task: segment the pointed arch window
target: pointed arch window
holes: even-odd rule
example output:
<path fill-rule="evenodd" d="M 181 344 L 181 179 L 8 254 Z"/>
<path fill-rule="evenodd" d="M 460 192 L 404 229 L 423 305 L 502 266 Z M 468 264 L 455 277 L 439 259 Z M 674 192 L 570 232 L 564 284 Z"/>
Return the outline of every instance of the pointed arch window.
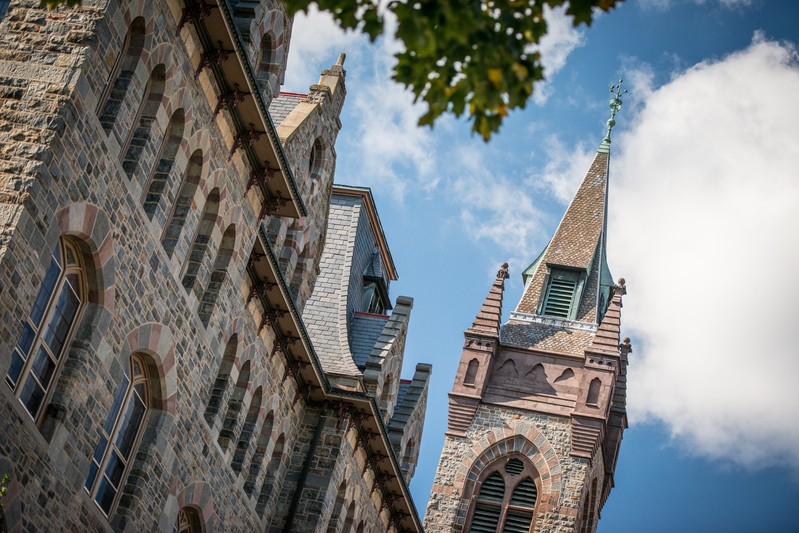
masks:
<path fill-rule="evenodd" d="M 474 385 L 477 373 L 479 369 L 479 362 L 475 357 L 469 361 L 463 382 L 465 386 L 466 385 Z"/>
<path fill-rule="evenodd" d="M 521 456 L 508 458 L 502 458 L 489 465 L 481 474 L 476 488 L 477 496 L 474 500 L 469 515 L 469 526 L 465 529 L 471 533 L 528 533 L 532 528 L 537 498 L 537 487 L 535 483 L 536 472 L 528 460 Z"/>
<path fill-rule="evenodd" d="M 86 300 L 86 275 L 81 253 L 75 244 L 63 237 L 56 246 L 49 265 L 30 312 L 23 322 L 22 331 L 14 347 L 9 368 L 5 380 L 36 424 L 42 421 L 49 394 L 53 389 L 65 357 L 65 353 Z"/>
<path fill-rule="evenodd" d="M 106 516 L 110 515 L 123 485 L 129 466 L 132 461 L 148 408 L 148 398 L 147 367 L 139 355 L 132 355 L 130 361 L 130 371 L 124 375 L 115 395 L 108 417 L 101 431 L 99 442 L 92 457 L 89 473 L 85 485 L 85 489 Z"/>

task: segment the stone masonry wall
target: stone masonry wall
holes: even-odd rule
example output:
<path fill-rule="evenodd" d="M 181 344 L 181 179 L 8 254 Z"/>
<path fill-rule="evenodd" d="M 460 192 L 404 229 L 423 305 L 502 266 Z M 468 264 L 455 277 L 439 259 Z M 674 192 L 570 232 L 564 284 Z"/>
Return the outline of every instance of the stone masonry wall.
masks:
<path fill-rule="evenodd" d="M 82 7 L 49 11 L 38 8 L 38 0 L 15 2 L 0 26 L 0 370 L 5 376 L 13 349 L 60 237 L 71 239 L 82 249 L 89 287 L 87 300 L 51 390 L 52 415 L 37 428 L 8 385 L 0 382 L 0 458 L 12 465 L 21 530 L 75 529 L 88 530 L 170 531 L 181 506 L 195 507 L 207 530 L 254 531 L 280 523 L 291 497 L 290 482 L 302 462 L 317 408 L 297 400 L 297 385 L 287 374 L 281 354 L 273 354 L 270 328 L 259 331 L 245 302 L 249 284 L 245 271 L 258 223 L 252 207 L 255 192 L 245 193 L 248 169 L 240 152 L 229 159 L 232 126 L 226 113 L 212 115 L 218 92 L 207 70 L 194 79 L 200 46 L 190 23 L 178 33 L 182 2 L 138 0 L 104 3 L 84 0 Z M 145 359 L 151 391 L 145 425 L 110 518 L 105 517 L 83 488 L 100 431 L 133 353 Z M 369 471 L 363 474 L 363 450 L 355 450 L 353 431 L 336 413 L 322 439 L 330 454 L 316 466 L 331 483 L 318 499 L 324 513 L 332 513 L 338 484 L 347 480 L 347 503 L 358 501 L 357 519 L 373 524 L 388 523 L 376 506 L 364 506 L 371 496 Z M 144 18 L 145 42 L 112 129 L 106 134 L 98 118 L 101 99 L 132 20 Z M 122 167 L 126 135 L 133 127 L 150 75 L 158 65 L 164 65 L 164 96 L 158 99 L 152 129 L 130 178 Z M 155 215 L 150 218 L 141 205 L 170 119 L 182 108 L 186 124 Z M 170 255 L 161 244 L 164 226 L 184 180 L 189 159 L 200 149 L 203 157 L 199 179 L 177 246 Z M 299 169 L 314 139 L 323 136 L 331 183 L 337 117 L 324 115 L 286 147 L 290 161 Z M 183 277 L 205 206 L 216 193 L 220 203 L 193 289 L 184 288 Z M 232 253 L 207 323 L 197 313 L 225 234 L 232 227 L 234 231 Z M 311 210 L 317 241 L 326 216 L 326 207 Z M 307 204 L 325 206 L 324 192 L 307 187 Z M 213 394 L 219 393 L 219 411 L 204 417 Z M 300 511 L 308 524 L 317 508 L 306 505 Z M 228 375 L 221 371 L 226 356 L 233 358 Z M 301 282 L 312 288 L 315 268 Z"/>
<path fill-rule="evenodd" d="M 550 416 L 517 409 L 481 404 L 465 438 L 446 435 L 445 441 L 425 517 L 425 529 L 429 531 L 462 531 L 469 506 L 469 478 L 473 465 L 482 457 L 487 461 L 512 451 L 521 451 L 531 460 L 539 475 L 536 481 L 538 492 L 534 532 L 573 532 L 589 466 L 587 460 L 569 456 L 571 433 L 569 418 Z M 601 470 L 601 458 L 599 453 L 590 471 Z"/>

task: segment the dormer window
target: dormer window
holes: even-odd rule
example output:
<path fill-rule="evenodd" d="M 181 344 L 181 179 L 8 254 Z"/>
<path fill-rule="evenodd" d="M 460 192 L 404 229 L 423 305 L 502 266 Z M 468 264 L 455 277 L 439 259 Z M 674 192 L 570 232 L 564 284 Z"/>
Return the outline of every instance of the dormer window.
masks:
<path fill-rule="evenodd" d="M 541 315 L 567 319 L 573 319 L 576 312 L 576 308 L 578 301 L 578 294 L 581 283 L 581 273 L 575 270 L 555 269 L 553 268 L 550 273 L 541 313 Z"/>
<path fill-rule="evenodd" d="M 385 300 L 380 287 L 377 281 L 365 281 L 364 284 L 362 296 L 361 311 L 369 313 L 384 315 L 388 307 L 387 303 Z"/>

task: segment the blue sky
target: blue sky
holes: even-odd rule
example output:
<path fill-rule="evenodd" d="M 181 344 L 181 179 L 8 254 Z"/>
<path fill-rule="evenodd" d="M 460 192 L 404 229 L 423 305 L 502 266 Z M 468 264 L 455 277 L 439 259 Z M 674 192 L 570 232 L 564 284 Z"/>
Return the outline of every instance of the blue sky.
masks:
<path fill-rule="evenodd" d="M 544 248 L 601 141 L 608 114 L 608 86 L 623 76 L 630 91 L 618 118 L 612 147 L 608 258 L 613 274 L 628 280 L 622 326 L 634 345 L 629 374 L 629 428 L 624 436 L 614 489 L 602 513 L 599 531 L 799 531 L 795 508 L 799 497 L 799 354 L 794 340 L 799 244 L 796 231 L 799 200 L 799 2 L 750 0 L 630 0 L 609 14 L 599 15 L 591 28 L 573 29 L 561 12 L 549 12 L 550 35 L 541 46 L 548 78 L 526 110 L 510 115 L 500 134 L 488 144 L 470 135 L 468 124 L 447 117 L 431 130 L 414 126 L 422 110 L 403 89 L 388 80 L 396 43 L 387 37 L 370 46 L 362 36 L 341 33 L 325 15 L 299 16 L 295 23 L 284 90 L 302 92 L 346 49 L 347 96 L 337 148 L 337 183 L 371 186 L 400 275 L 390 292 L 415 297 L 405 365 L 409 377 L 417 360 L 434 363 L 420 462 L 411 486 L 420 515 L 424 513 L 445 430 L 447 397 L 460 356 L 463 330 L 470 325 L 502 260 L 510 261 L 511 275 L 505 295 L 504 318 L 516 306 L 522 290 L 520 273 Z"/>

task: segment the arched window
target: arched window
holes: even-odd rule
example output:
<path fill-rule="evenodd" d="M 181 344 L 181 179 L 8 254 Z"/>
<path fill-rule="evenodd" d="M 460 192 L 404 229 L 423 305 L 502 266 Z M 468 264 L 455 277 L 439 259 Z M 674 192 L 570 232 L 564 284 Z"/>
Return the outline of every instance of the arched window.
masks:
<path fill-rule="evenodd" d="M 479 368 L 479 362 L 475 357 L 469 361 L 466 373 L 463 381 L 464 385 L 474 385 L 476 377 L 477 372 Z"/>
<path fill-rule="evenodd" d="M 342 481 L 338 488 L 336 499 L 326 531 L 328 533 L 337 533 L 339 524 L 341 523 L 341 515 L 345 498 L 346 490 L 346 482 Z"/>
<path fill-rule="evenodd" d="M 590 489 L 586 496 L 585 500 L 583 504 L 580 531 L 582 533 L 593 533 L 595 524 L 595 513 L 597 484 L 597 479 L 595 478 L 592 482 Z"/>
<path fill-rule="evenodd" d="M 476 487 L 477 495 L 470 511 L 468 532 L 473 533 L 528 533 L 533 523 L 537 494 L 537 489 L 534 479 L 536 472 L 526 457 L 519 456 L 501 458 L 488 466 L 481 474 Z"/>
<path fill-rule="evenodd" d="M 156 164 L 152 171 L 143 201 L 143 207 L 149 218 L 153 218 L 167 185 L 169 176 L 174 165 L 175 158 L 184 134 L 185 116 L 183 109 L 178 109 L 173 114 L 168 125 L 156 160 Z"/>
<path fill-rule="evenodd" d="M 344 525 L 342 529 L 342 533 L 350 533 L 352 529 L 355 516 L 355 502 L 353 501 L 349 505 L 344 523 Z"/>
<path fill-rule="evenodd" d="M 140 161 L 142 153 L 149 141 L 153 122 L 164 94 L 166 73 L 164 64 L 159 64 L 153 69 L 144 92 L 141 103 L 138 110 L 136 119 L 130 127 L 130 131 L 123 150 L 122 166 L 128 178 L 132 178 Z"/>
<path fill-rule="evenodd" d="M 599 378 L 594 378 L 590 383 L 586 403 L 589 405 L 597 405 L 599 397 L 600 392 L 601 382 Z"/>
<path fill-rule="evenodd" d="M 270 500 L 270 497 L 277 487 L 279 483 L 280 468 L 283 463 L 283 452 L 285 441 L 284 436 L 282 433 L 277 440 L 267 470 L 267 475 L 261 488 L 256 506 L 256 510 L 262 517 Z"/>
<path fill-rule="evenodd" d="M 249 496 L 253 494 L 258 475 L 265 457 L 268 445 L 270 441 L 274 420 L 274 414 L 270 411 L 266 417 L 259 436 L 256 442 L 256 446 L 255 451 L 252 457 L 246 480 L 244 486 L 245 493 Z"/>
<path fill-rule="evenodd" d="M 264 33 L 261 38 L 261 41 L 257 65 L 257 76 L 266 76 L 275 68 L 274 63 L 275 57 L 275 47 L 274 40 L 270 34 Z"/>
<path fill-rule="evenodd" d="M 134 452 L 148 408 L 149 396 L 147 378 L 147 367 L 139 355 L 132 355 L 130 361 L 129 376 L 126 372 L 116 393 L 107 419 L 102 429 L 100 439 L 93 455 L 85 487 L 95 502 L 105 515 L 110 515 L 125 480 L 128 468 L 134 457 Z"/>
<path fill-rule="evenodd" d="M 254 432 L 260 409 L 262 397 L 262 388 L 258 387 L 252 397 L 249 408 L 240 432 L 235 451 L 234 452 L 231 465 L 235 472 L 241 472 L 247 451 Z"/>
<path fill-rule="evenodd" d="M 191 507 L 184 507 L 179 510 L 178 516 L 173 531 L 175 533 L 202 533 L 203 530 L 200 516 L 197 510 Z"/>
<path fill-rule="evenodd" d="M 238 424 L 238 417 L 241 410 L 244 397 L 249 382 L 250 374 L 250 361 L 246 361 L 242 366 L 237 380 L 235 388 L 229 400 L 228 407 L 218 439 L 218 443 L 223 450 L 227 449 L 236 432 Z"/>
<path fill-rule="evenodd" d="M 226 345 L 224 355 L 215 380 L 212 386 L 207 406 L 204 415 L 209 426 L 213 426 L 214 421 L 222 405 L 223 399 L 229 383 L 229 378 L 235 359 L 238 339 L 236 334 L 233 334 Z"/>
<path fill-rule="evenodd" d="M 208 195 L 203 211 L 203 213 L 198 225 L 197 233 L 188 256 L 184 274 L 182 280 L 182 284 L 187 290 L 191 290 L 194 286 L 207 251 L 210 237 L 217 219 L 220 199 L 219 188 L 214 188 Z"/>
<path fill-rule="evenodd" d="M 187 217 L 190 211 L 199 182 L 202 174 L 203 156 L 202 150 L 197 149 L 190 157 L 183 182 L 181 185 L 173 207 L 171 215 L 165 227 L 162 239 L 162 245 L 170 258 L 177 244 Z"/>
<path fill-rule="evenodd" d="M 100 122 L 106 134 L 111 131 L 118 116 L 143 50 L 145 41 L 145 21 L 143 17 L 137 17 L 132 21 L 125 38 L 120 54 L 117 58 L 106 86 L 100 98 L 97 110 Z"/>
<path fill-rule="evenodd" d="M 56 382 L 66 350 L 86 300 L 86 278 L 81 254 L 78 248 L 64 237 L 57 244 L 31 310 L 23 322 L 22 331 L 12 353 L 10 366 L 5 381 L 36 423 L 41 422 L 52 386 Z"/>
<path fill-rule="evenodd" d="M 236 231 L 235 224 L 230 224 L 223 235 L 216 258 L 214 262 L 207 286 L 200 300 L 200 304 L 198 313 L 203 324 L 207 326 L 208 323 L 222 286 L 227 276 L 227 270 L 229 263 L 234 251 Z"/>

